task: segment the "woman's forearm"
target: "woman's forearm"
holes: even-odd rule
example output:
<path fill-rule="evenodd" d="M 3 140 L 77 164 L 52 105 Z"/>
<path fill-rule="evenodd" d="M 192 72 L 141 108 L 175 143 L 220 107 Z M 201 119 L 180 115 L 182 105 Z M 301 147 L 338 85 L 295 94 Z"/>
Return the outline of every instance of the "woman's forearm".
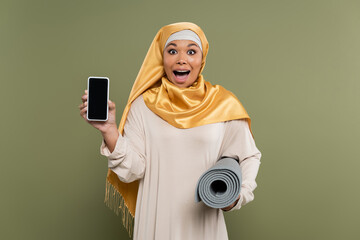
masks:
<path fill-rule="evenodd" d="M 106 145 L 110 152 L 113 152 L 115 148 L 116 143 L 119 136 L 119 133 L 117 128 L 115 126 L 114 128 L 110 128 L 110 129 L 104 132 L 102 132 L 102 135 Z"/>

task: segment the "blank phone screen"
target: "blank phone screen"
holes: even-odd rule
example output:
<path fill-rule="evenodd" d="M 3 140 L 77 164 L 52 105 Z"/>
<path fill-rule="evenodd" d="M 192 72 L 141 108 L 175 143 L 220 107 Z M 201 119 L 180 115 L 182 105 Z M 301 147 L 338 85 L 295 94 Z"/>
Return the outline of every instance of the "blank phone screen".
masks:
<path fill-rule="evenodd" d="M 88 88 L 88 118 L 91 119 L 102 120 L 106 120 L 107 116 L 107 108 L 108 108 L 107 104 L 108 96 L 107 97 L 108 91 L 108 79 L 100 78 L 91 78 L 89 79 Z"/>

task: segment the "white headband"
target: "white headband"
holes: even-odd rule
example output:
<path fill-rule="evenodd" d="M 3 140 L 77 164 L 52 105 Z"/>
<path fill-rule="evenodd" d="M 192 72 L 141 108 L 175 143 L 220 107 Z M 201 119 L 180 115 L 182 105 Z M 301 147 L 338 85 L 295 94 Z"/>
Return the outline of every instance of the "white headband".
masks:
<path fill-rule="evenodd" d="M 198 45 L 202 52 L 202 46 L 201 41 L 198 35 L 194 32 L 190 30 L 181 30 L 183 31 L 176 32 L 171 35 L 170 36 L 167 40 L 165 44 L 165 48 L 166 48 L 168 44 L 172 41 L 177 40 L 190 40 L 194 42 Z"/>

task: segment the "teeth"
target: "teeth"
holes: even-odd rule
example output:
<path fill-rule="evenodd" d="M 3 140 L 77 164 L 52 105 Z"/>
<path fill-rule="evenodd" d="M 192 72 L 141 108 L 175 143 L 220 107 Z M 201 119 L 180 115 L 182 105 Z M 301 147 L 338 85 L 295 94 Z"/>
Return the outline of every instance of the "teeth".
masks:
<path fill-rule="evenodd" d="M 174 70 L 174 72 L 181 73 L 187 73 L 191 71 L 189 70 Z"/>

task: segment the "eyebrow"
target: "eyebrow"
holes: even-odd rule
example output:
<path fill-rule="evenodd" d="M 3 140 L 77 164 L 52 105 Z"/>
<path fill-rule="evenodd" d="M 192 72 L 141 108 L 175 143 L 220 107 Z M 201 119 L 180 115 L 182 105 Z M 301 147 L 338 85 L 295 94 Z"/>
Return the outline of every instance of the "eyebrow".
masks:
<path fill-rule="evenodd" d="M 194 46 L 199 47 L 197 44 L 193 43 L 192 43 L 187 46 L 189 47 Z"/>
<path fill-rule="evenodd" d="M 189 47 L 193 46 L 200 47 L 198 45 L 194 43 L 190 43 L 187 47 Z M 178 46 L 174 43 L 170 43 L 166 46 L 169 47 L 171 45 L 176 47 Z"/>

